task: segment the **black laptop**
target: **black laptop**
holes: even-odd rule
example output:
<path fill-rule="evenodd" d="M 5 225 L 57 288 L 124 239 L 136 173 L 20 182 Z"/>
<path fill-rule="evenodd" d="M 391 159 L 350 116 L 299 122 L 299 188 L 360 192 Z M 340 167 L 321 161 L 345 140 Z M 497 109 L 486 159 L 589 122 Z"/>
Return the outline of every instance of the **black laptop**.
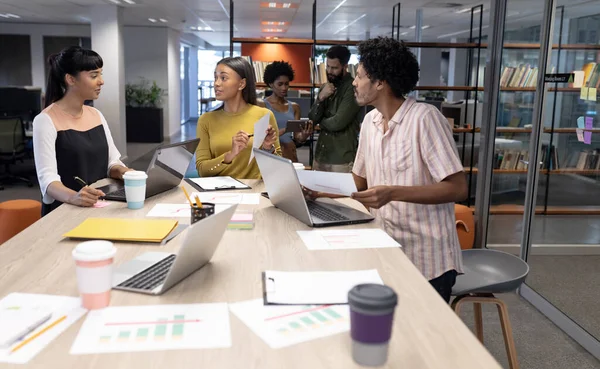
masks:
<path fill-rule="evenodd" d="M 200 138 L 190 140 L 176 143 L 162 145 L 155 149 L 154 153 L 145 171 L 148 176 L 146 186 L 146 198 L 156 195 L 169 190 L 179 185 L 183 179 L 193 157 Z M 126 201 L 124 184 L 112 184 L 98 188 L 106 194 L 105 199 L 117 201 Z"/>

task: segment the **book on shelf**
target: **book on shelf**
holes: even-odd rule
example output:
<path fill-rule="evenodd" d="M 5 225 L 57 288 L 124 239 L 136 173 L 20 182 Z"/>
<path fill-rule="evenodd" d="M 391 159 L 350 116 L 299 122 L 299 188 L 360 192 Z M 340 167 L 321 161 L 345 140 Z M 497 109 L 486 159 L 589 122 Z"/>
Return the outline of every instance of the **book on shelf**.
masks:
<path fill-rule="evenodd" d="M 514 88 L 537 87 L 538 70 L 537 66 L 532 68 L 529 64 L 521 64 L 517 67 L 513 67 L 509 66 L 504 67 L 501 74 L 501 79 L 500 83 L 501 87 L 508 88 Z"/>
<path fill-rule="evenodd" d="M 579 88 L 584 87 L 600 88 L 600 64 L 592 62 L 583 65 L 582 70 L 574 71 L 572 72 L 575 77 L 573 83 L 569 83 L 569 87 Z"/>
<path fill-rule="evenodd" d="M 580 170 L 600 170 L 600 149 L 595 149 L 593 150 L 584 150 L 577 152 L 572 153 L 569 159 L 568 164 L 570 168 L 574 168 Z"/>
<path fill-rule="evenodd" d="M 497 149 L 495 153 L 493 161 L 493 168 L 501 170 L 527 170 L 529 161 L 529 150 L 501 149 Z M 554 146 L 551 149 L 549 154 L 548 152 L 548 145 L 543 144 L 540 161 L 543 163 L 541 169 L 546 169 L 554 170 L 559 169 L 559 164 L 557 152 Z"/>

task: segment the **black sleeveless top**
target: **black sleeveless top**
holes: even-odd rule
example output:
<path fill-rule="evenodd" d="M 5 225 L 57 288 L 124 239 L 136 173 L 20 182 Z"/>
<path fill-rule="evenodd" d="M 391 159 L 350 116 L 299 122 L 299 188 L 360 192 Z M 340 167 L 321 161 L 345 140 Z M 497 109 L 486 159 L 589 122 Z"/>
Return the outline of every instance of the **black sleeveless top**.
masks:
<path fill-rule="evenodd" d="M 81 189 L 81 185 L 74 179 L 75 175 L 90 184 L 107 177 L 108 159 L 109 153 L 108 144 L 104 128 L 101 124 L 87 131 L 78 131 L 70 129 L 57 132 L 55 147 L 58 174 L 61 178 L 62 184 L 78 193 Z M 63 203 L 56 200 L 51 204 L 42 204 L 42 216 L 46 215 Z"/>

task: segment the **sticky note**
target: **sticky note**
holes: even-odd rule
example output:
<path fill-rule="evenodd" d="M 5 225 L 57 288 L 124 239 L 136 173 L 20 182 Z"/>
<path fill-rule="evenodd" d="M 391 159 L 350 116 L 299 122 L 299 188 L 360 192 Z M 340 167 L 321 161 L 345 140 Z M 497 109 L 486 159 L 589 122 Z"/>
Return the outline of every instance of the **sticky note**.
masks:
<path fill-rule="evenodd" d="M 585 127 L 586 131 L 584 131 L 584 143 L 587 144 L 591 144 L 591 142 L 592 134 L 591 129 L 593 129 L 593 118 L 586 115 L 585 120 Z"/>
<path fill-rule="evenodd" d="M 589 88 L 587 87 L 582 87 L 581 90 L 580 99 L 585 100 L 587 100 L 589 92 Z"/>
<path fill-rule="evenodd" d="M 582 116 L 577 119 L 577 124 L 578 128 L 583 129 L 585 128 L 585 118 Z"/>
<path fill-rule="evenodd" d="M 592 101 L 596 101 L 597 99 L 597 88 L 589 88 L 588 95 L 588 100 Z"/>
<path fill-rule="evenodd" d="M 583 129 L 578 128 L 576 129 L 577 137 L 579 142 L 584 142 L 584 136 L 583 131 L 584 133 Z"/>

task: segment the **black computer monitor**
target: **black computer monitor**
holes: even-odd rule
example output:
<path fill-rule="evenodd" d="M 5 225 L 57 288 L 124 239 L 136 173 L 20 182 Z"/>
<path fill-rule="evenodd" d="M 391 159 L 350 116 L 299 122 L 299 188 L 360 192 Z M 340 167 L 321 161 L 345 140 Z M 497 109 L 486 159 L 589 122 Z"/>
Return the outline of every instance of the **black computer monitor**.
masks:
<path fill-rule="evenodd" d="M 42 111 L 41 102 L 41 89 L 30 89 L 19 87 L 0 87 L 0 115 L 5 116 L 20 116 L 26 120 L 30 120 Z"/>

